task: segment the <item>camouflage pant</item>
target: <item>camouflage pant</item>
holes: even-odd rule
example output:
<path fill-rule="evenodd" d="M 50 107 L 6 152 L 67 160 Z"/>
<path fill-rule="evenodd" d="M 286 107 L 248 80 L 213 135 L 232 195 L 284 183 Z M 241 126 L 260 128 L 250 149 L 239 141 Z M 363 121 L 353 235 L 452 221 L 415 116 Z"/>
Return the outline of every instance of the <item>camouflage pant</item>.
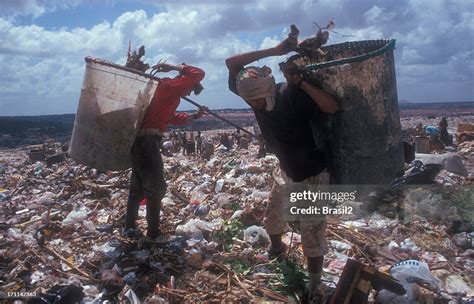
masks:
<path fill-rule="evenodd" d="M 284 213 L 286 201 L 284 197 L 287 187 L 291 187 L 300 183 L 294 183 L 290 178 L 286 176 L 285 172 L 278 167 L 273 173 L 273 177 L 274 181 L 270 195 L 270 199 L 265 212 L 265 228 L 268 234 L 272 235 L 284 233 L 286 225 L 286 221 Z M 318 257 L 327 253 L 327 244 L 325 236 L 326 224 L 326 219 L 322 217 L 309 221 L 299 221 L 304 254 L 308 257 Z M 324 185 L 329 183 L 329 174 L 323 172 L 316 176 L 310 177 L 301 182 L 302 184 L 311 185 Z"/>

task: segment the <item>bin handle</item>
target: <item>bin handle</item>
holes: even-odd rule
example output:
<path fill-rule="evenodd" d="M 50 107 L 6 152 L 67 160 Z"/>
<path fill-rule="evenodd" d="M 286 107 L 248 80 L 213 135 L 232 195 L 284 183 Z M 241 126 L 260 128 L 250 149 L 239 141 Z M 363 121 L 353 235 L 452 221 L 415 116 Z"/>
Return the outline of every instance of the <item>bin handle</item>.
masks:
<path fill-rule="evenodd" d="M 391 38 L 383 47 L 374 51 L 361 55 L 335 60 L 318 63 L 308 65 L 304 67 L 302 73 L 307 72 L 334 66 L 350 63 L 359 62 L 381 55 L 387 51 L 395 48 L 395 44 L 396 40 Z"/>

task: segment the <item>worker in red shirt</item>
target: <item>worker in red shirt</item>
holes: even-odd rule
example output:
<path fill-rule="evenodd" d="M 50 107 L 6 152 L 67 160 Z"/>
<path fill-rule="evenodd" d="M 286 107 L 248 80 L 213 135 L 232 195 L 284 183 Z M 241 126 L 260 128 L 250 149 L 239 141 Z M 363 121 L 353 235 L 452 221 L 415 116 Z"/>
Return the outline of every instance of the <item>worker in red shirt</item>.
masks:
<path fill-rule="evenodd" d="M 190 115 L 183 113 L 175 113 L 180 102 L 180 98 L 189 95 L 193 92 L 197 95 L 202 89 L 200 82 L 205 76 L 204 70 L 188 65 L 175 65 L 167 63 L 159 63 L 152 68 L 160 72 L 178 71 L 179 75 L 174 78 L 163 78 L 159 83 L 142 122 L 136 138 L 131 150 L 133 164 L 127 208 L 126 220 L 124 230 L 124 235 L 130 237 L 136 237 L 140 235 L 136 226 L 140 201 L 147 197 L 147 208 L 146 217 L 148 226 L 146 237 L 152 240 L 161 238 L 159 223 L 161 201 L 165 194 L 167 186 L 164 177 L 163 163 L 160 151 L 162 137 L 167 128 L 168 124 L 179 125 L 185 125 L 202 116 L 208 108 L 202 106 L 196 114 Z"/>

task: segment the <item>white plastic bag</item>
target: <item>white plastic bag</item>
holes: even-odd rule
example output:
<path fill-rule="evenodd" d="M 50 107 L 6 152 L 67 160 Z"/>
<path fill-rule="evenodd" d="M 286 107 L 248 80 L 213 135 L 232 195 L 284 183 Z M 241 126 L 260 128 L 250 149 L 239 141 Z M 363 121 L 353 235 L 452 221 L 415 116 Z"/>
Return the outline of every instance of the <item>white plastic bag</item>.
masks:
<path fill-rule="evenodd" d="M 70 212 L 66 218 L 62 221 L 62 225 L 72 225 L 76 223 L 82 222 L 83 220 L 87 219 L 87 216 L 90 211 L 89 208 L 85 207 L 86 206 L 82 206 L 78 209 L 75 209 Z"/>
<path fill-rule="evenodd" d="M 406 291 L 406 296 L 409 302 L 415 301 L 418 295 L 419 290 L 416 282 L 421 282 L 429 284 L 433 287 L 437 288 L 439 284 L 438 280 L 432 275 L 427 264 L 426 263 L 414 260 L 406 260 L 397 263 L 391 268 L 390 272 L 391 276 L 398 280 L 402 284 Z"/>

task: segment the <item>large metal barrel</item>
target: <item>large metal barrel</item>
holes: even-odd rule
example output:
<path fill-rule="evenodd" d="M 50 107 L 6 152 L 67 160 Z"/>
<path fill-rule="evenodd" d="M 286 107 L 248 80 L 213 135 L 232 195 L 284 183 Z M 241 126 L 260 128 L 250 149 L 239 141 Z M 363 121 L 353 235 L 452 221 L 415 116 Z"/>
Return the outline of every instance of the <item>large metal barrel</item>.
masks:
<path fill-rule="evenodd" d="M 69 150 L 69 155 L 78 162 L 102 170 L 122 170 L 131 167 L 130 151 L 137 131 L 158 84 L 158 78 L 112 63 L 86 56 L 86 68 Z"/>
<path fill-rule="evenodd" d="M 340 111 L 334 115 L 322 116 L 328 145 L 330 168 L 337 184 L 382 184 L 387 183 L 403 173 L 404 165 L 404 158 L 399 115 L 393 50 L 396 40 L 371 40 L 365 41 L 349 42 L 326 46 L 321 49 L 327 54 L 318 58 L 311 58 L 299 56 L 290 59 L 302 70 L 305 79 L 317 85 L 334 96 L 339 103 Z"/>

